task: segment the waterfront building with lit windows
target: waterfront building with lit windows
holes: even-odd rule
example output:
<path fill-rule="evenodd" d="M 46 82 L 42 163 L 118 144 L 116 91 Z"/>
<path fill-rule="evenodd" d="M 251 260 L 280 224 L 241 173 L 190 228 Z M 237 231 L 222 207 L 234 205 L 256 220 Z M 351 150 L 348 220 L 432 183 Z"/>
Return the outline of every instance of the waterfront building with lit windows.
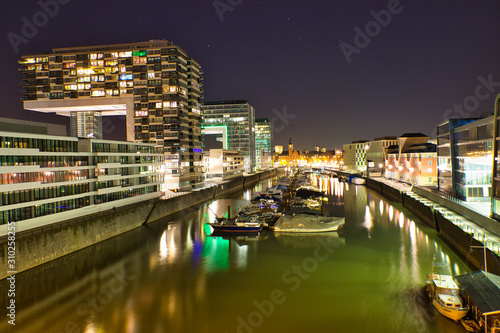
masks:
<path fill-rule="evenodd" d="M 493 165 L 492 170 L 492 187 L 491 204 L 491 208 L 492 216 L 497 219 L 500 219 L 500 150 L 500 134 L 500 93 L 495 100 L 494 112 L 493 121 L 493 142 L 492 151 L 493 157 L 492 161 Z"/>
<path fill-rule="evenodd" d="M 344 155 L 344 170 L 350 172 L 364 172 L 367 170 L 366 155 L 366 147 L 368 140 L 357 140 L 351 142 L 353 143 L 343 145 Z"/>
<path fill-rule="evenodd" d="M 216 179 L 223 180 L 229 180 L 234 178 L 243 176 L 244 166 L 244 158 L 240 151 L 220 149 L 210 149 L 209 151 L 204 153 L 204 171 L 206 180 Z"/>
<path fill-rule="evenodd" d="M 272 167 L 272 151 L 273 131 L 273 127 L 271 122 L 266 118 L 259 118 L 255 120 L 255 136 L 256 158 L 256 170 L 263 170 Z"/>
<path fill-rule="evenodd" d="M 160 189 L 163 174 L 159 171 L 164 157 L 162 152 L 152 144 L 43 135 L 30 133 L 0 132 L 0 225 L 13 221 L 21 222 L 20 226 L 32 228 L 139 202 L 159 197 L 163 194 Z"/>
<path fill-rule="evenodd" d="M 56 48 L 47 53 L 36 55 L 22 56 L 19 62 L 22 98 L 25 109 L 41 112 L 51 112 L 70 117 L 71 127 L 71 135 L 75 137 L 103 139 L 102 116 L 126 116 L 126 132 L 128 141 L 153 144 L 165 154 L 165 188 L 185 190 L 203 186 L 201 136 L 201 107 L 203 95 L 201 66 L 181 48 L 165 40 L 152 40 L 147 42 L 81 47 Z"/>
<path fill-rule="evenodd" d="M 490 201 L 491 196 L 493 160 L 493 147 L 494 115 L 482 118 L 449 119 L 437 125 L 438 137 L 438 171 L 439 183 L 438 190 L 463 201 L 479 201 L 486 202 Z"/>
<path fill-rule="evenodd" d="M 384 173 L 385 162 L 387 155 L 387 148 L 390 146 L 398 145 L 398 140 L 396 136 L 386 136 L 384 137 L 379 137 L 367 142 L 365 146 L 367 164 L 367 168 L 369 168 L 369 174 L 372 175 L 376 174 L 383 175 Z"/>
<path fill-rule="evenodd" d="M 202 108 L 202 124 L 203 132 L 218 133 L 223 137 L 223 149 L 241 151 L 244 158 L 244 171 L 252 174 L 255 170 L 255 135 L 254 131 L 255 119 L 255 109 L 245 100 L 231 100 L 229 101 L 222 101 L 206 102 Z"/>
<path fill-rule="evenodd" d="M 437 141 L 438 163 L 438 190 L 449 195 L 454 196 L 456 195 L 453 184 L 456 176 L 453 171 L 452 161 L 455 161 L 454 137 L 453 134 L 455 128 L 469 123 L 475 120 L 475 118 L 451 118 L 453 119 L 448 119 L 442 122 L 437 125 Z"/>
<path fill-rule="evenodd" d="M 385 166 L 385 177 L 417 185 L 426 186 L 435 186 L 437 183 L 437 158 L 436 145 L 430 142 L 427 135 L 420 133 L 406 133 L 398 137 L 398 144 L 387 147 Z"/>

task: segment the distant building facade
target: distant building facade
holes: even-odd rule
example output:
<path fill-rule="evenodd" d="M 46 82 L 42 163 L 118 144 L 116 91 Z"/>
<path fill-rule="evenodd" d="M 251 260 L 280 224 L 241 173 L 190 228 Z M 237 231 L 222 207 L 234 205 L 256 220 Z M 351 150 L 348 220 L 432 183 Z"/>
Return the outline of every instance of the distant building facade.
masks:
<path fill-rule="evenodd" d="M 364 172 L 367 170 L 366 155 L 366 148 L 368 140 L 358 140 L 351 143 L 352 144 L 347 144 L 343 145 L 344 154 L 344 167 L 345 171 L 352 172 Z"/>
<path fill-rule="evenodd" d="M 208 180 L 212 179 L 227 180 L 243 175 L 244 167 L 244 159 L 242 154 L 238 151 L 219 149 L 210 149 L 209 151 L 204 153 L 204 168 L 205 178 Z"/>
<path fill-rule="evenodd" d="M 255 120 L 255 126 L 254 133 L 255 131 L 256 163 L 256 170 L 263 170 L 272 167 L 272 152 L 273 130 L 273 126 L 269 119 L 265 118 L 259 118 Z"/>
<path fill-rule="evenodd" d="M 254 131 L 255 121 L 255 109 L 245 100 L 235 100 L 233 101 L 223 101 L 207 102 L 203 105 L 202 110 L 203 115 L 202 120 L 202 126 L 204 129 L 213 128 L 220 128 L 227 131 L 227 142 L 224 142 L 223 149 L 232 150 L 237 150 L 242 152 L 244 157 L 244 166 L 245 172 L 254 172 L 256 167 L 255 148 L 255 135 Z"/>
<path fill-rule="evenodd" d="M 429 137 L 420 133 L 406 133 L 398 138 L 398 144 L 389 146 L 386 153 L 387 155 L 385 163 L 385 177 L 403 181 L 414 184 L 424 186 L 435 186 L 437 183 L 437 158 L 436 145 L 428 142 Z"/>
<path fill-rule="evenodd" d="M 368 141 L 365 146 L 369 146 L 366 150 L 366 159 L 368 164 L 369 172 L 373 175 L 374 173 L 382 175 L 384 174 L 385 162 L 387 155 L 387 148 L 391 146 L 398 145 L 398 140 L 396 136 L 388 136 L 384 137 L 380 137 L 376 138 L 372 141 Z"/>

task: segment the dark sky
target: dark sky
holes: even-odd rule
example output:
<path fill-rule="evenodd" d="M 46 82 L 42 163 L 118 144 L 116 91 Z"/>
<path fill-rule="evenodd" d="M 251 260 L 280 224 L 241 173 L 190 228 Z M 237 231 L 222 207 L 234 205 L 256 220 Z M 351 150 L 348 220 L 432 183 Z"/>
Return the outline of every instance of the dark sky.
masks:
<path fill-rule="evenodd" d="M 320 145 L 332 149 L 355 140 L 419 131 L 431 135 L 437 123 L 448 117 L 479 116 L 483 113 L 493 112 L 494 97 L 500 92 L 500 4 L 497 0 L 389 1 L 319 0 L 310 1 L 278 0 L 217 0 L 106 1 L 100 0 L 60 0 L 59 8 L 49 7 L 52 13 L 44 23 L 41 4 L 55 0 L 3 1 L 1 19 L 1 107 L 0 116 L 50 122 L 60 121 L 58 116 L 44 115 L 22 110 L 19 92 L 17 61 L 20 55 L 43 53 L 55 47 L 64 47 L 121 43 L 163 38 L 175 42 L 200 63 L 204 71 L 205 100 L 247 99 L 256 109 L 256 116 L 271 118 L 275 125 L 275 144 L 286 145 L 290 134 L 297 148 L 304 149 Z M 7 36 L 21 35 L 24 22 L 38 20 L 40 27 L 20 44 L 17 54 Z M 109 131 L 109 139 L 125 139 L 124 122 L 116 121 L 115 131 Z M 339 45 L 353 49 L 348 63 Z M 372 36 L 367 40 L 357 36 L 356 27 Z M 215 4 L 228 6 L 222 14 L 216 11 Z M 374 14 L 378 13 L 384 27 L 375 21 Z M 453 110 L 454 105 L 463 106 L 463 111 Z"/>

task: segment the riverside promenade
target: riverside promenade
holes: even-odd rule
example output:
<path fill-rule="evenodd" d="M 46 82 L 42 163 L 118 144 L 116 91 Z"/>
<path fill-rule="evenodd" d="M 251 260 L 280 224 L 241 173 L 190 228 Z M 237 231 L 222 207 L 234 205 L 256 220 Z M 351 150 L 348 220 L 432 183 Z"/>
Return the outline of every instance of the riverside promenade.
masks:
<path fill-rule="evenodd" d="M 444 239 L 471 264 L 477 269 L 486 270 L 500 276 L 500 222 L 486 215 L 488 205 L 469 204 L 443 194 L 430 188 L 417 186 L 381 177 L 366 177 L 366 183 L 367 187 L 380 193 L 385 197 L 402 205 L 430 226 L 437 230 L 440 236 Z"/>

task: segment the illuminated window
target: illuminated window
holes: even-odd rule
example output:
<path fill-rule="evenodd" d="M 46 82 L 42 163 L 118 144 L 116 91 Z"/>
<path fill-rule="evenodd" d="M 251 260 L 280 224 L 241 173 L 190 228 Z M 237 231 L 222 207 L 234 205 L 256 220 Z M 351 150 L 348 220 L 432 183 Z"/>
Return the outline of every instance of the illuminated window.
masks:
<path fill-rule="evenodd" d="M 91 80 L 90 76 L 82 76 L 77 78 L 77 82 L 91 82 Z"/>
<path fill-rule="evenodd" d="M 130 57 L 132 56 L 132 52 L 130 51 L 126 51 L 128 52 L 121 52 L 119 53 L 119 57 Z"/>
<path fill-rule="evenodd" d="M 114 59 L 115 60 L 106 60 L 105 62 L 105 66 L 116 66 L 118 64 L 118 60 Z"/>
<path fill-rule="evenodd" d="M 100 97 L 105 96 L 105 91 L 103 90 L 94 90 L 93 92 L 92 90 L 91 96 L 96 97 Z"/>
<path fill-rule="evenodd" d="M 139 117 L 148 116 L 148 111 L 136 111 L 135 114 L 136 117 Z"/>

